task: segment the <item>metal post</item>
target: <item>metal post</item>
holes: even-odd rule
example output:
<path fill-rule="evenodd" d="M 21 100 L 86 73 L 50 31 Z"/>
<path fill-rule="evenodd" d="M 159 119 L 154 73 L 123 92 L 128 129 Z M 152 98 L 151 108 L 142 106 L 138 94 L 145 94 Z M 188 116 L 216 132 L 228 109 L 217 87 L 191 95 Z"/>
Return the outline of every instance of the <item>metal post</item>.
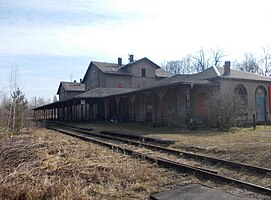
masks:
<path fill-rule="evenodd" d="M 254 131 L 256 128 L 256 116 L 254 112 L 253 114 L 253 125 Z"/>

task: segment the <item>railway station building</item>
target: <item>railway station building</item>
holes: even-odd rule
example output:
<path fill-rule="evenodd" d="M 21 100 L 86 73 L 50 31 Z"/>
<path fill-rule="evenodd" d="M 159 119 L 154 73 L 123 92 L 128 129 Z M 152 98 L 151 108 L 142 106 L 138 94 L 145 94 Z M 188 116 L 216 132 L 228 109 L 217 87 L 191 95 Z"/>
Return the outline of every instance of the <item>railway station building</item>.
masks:
<path fill-rule="evenodd" d="M 70 121 L 85 121 L 126 122 L 130 121 L 141 122 L 150 122 L 154 124 L 161 125 L 184 126 L 188 124 L 190 119 L 206 124 L 208 124 L 210 110 L 209 99 L 213 90 L 217 88 L 221 90 L 226 88 L 240 94 L 245 100 L 246 113 L 244 113 L 244 121 L 248 122 L 252 122 L 254 113 L 257 122 L 266 122 L 271 120 L 271 78 L 263 76 L 231 69 L 230 62 L 226 61 L 224 67 L 211 67 L 202 72 L 188 75 L 173 75 L 162 68 L 147 58 L 143 58 L 137 61 L 133 59 L 133 55 L 130 55 L 130 63 L 123 65 L 120 57 L 117 63 L 91 62 L 83 78 L 78 82 L 60 82 L 57 92 L 59 96 L 59 101 L 39 107 L 34 109 L 35 113 L 39 112 L 42 119 L 46 119 Z"/>

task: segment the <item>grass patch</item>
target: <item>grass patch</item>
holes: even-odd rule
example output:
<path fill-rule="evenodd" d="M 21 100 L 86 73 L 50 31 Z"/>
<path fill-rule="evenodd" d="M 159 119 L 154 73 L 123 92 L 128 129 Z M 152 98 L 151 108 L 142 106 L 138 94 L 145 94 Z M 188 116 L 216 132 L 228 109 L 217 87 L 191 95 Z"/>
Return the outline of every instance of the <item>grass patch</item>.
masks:
<path fill-rule="evenodd" d="M 0 141 L 0 199 L 148 199 L 150 194 L 165 190 L 175 186 L 195 182 L 198 180 L 192 176 L 183 175 L 161 168 L 142 160 L 133 159 L 129 156 L 117 153 L 102 147 L 51 131 L 37 129 L 34 131 L 27 131 L 23 134 L 7 137 Z"/>
<path fill-rule="evenodd" d="M 83 127 L 94 128 L 96 132 L 103 130 L 130 132 L 134 134 L 151 136 L 152 137 L 175 140 L 175 144 L 170 147 L 193 152 L 204 154 L 234 161 L 247 163 L 263 167 L 271 168 L 271 126 L 257 126 L 256 131 L 252 127 L 248 128 L 236 128 L 226 132 L 219 131 L 214 129 L 201 128 L 194 130 L 189 130 L 184 128 L 168 127 L 161 127 L 153 128 L 151 123 L 91 123 L 79 124 L 74 124 L 74 125 Z"/>
<path fill-rule="evenodd" d="M 182 132 L 177 133 L 179 134 L 154 134 L 151 136 L 170 139 L 177 141 L 172 147 L 174 148 L 186 150 L 198 153 L 206 154 L 221 158 L 237 161 L 269 168 L 271 168 L 271 126 L 258 126 L 256 130 L 252 128 L 246 128 L 236 129 L 232 131 L 228 132 L 220 132 L 209 130 Z"/>

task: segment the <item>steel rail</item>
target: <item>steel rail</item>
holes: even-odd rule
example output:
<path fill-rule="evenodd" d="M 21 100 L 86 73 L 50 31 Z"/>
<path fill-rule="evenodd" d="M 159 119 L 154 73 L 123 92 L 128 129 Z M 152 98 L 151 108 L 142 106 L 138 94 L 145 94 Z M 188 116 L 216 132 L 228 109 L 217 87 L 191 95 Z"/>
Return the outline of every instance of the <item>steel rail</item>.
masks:
<path fill-rule="evenodd" d="M 93 142 L 107 147 L 111 149 L 115 149 L 124 153 L 134 156 L 143 158 L 151 161 L 163 166 L 172 167 L 175 169 L 181 170 L 183 172 L 194 174 L 200 177 L 201 178 L 205 178 L 210 179 L 216 181 L 220 181 L 231 184 L 236 184 L 239 188 L 243 188 L 271 196 L 271 189 L 258 185 L 250 183 L 233 178 L 206 171 L 202 169 L 187 165 L 184 165 L 180 163 L 163 158 L 153 156 L 129 149 L 116 144 L 109 143 L 104 141 L 92 138 L 91 137 L 84 134 L 80 133 L 71 132 L 69 131 L 48 126 L 48 128 L 52 129 L 52 130 L 72 136 L 83 140 Z"/>
<path fill-rule="evenodd" d="M 216 164 L 221 164 L 229 166 L 236 169 L 243 169 L 249 171 L 253 173 L 257 172 L 263 174 L 271 174 L 271 169 L 255 166 L 247 164 L 240 163 L 222 159 L 220 159 L 204 155 L 197 154 L 184 151 L 176 150 L 177 149 L 168 148 L 157 145 L 147 143 L 143 142 L 140 142 L 133 140 L 126 139 L 108 135 L 102 135 L 97 133 L 93 133 L 79 127 L 70 127 L 70 129 L 86 134 L 91 135 L 102 138 L 110 139 L 115 140 L 122 142 L 139 146 L 142 146 L 150 149 L 154 149 L 172 154 L 179 155 L 188 158 L 190 158 L 198 160 L 210 162 Z M 61 124 L 60 126 L 65 127 L 67 126 Z"/>

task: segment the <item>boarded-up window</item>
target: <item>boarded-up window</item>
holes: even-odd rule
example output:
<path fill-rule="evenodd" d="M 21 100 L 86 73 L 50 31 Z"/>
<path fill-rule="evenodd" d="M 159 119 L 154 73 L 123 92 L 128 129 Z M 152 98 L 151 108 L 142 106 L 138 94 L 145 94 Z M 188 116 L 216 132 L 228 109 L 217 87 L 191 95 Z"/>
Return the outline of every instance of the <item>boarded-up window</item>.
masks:
<path fill-rule="evenodd" d="M 136 88 L 139 89 L 143 86 L 139 83 L 136 83 Z"/>
<path fill-rule="evenodd" d="M 197 95 L 196 100 L 196 104 L 197 112 L 196 114 L 200 116 L 208 115 L 208 110 L 207 99 L 206 95 L 202 93 L 202 94 Z"/>
<path fill-rule="evenodd" d="M 117 83 L 117 88 L 123 88 L 123 83 Z"/>

